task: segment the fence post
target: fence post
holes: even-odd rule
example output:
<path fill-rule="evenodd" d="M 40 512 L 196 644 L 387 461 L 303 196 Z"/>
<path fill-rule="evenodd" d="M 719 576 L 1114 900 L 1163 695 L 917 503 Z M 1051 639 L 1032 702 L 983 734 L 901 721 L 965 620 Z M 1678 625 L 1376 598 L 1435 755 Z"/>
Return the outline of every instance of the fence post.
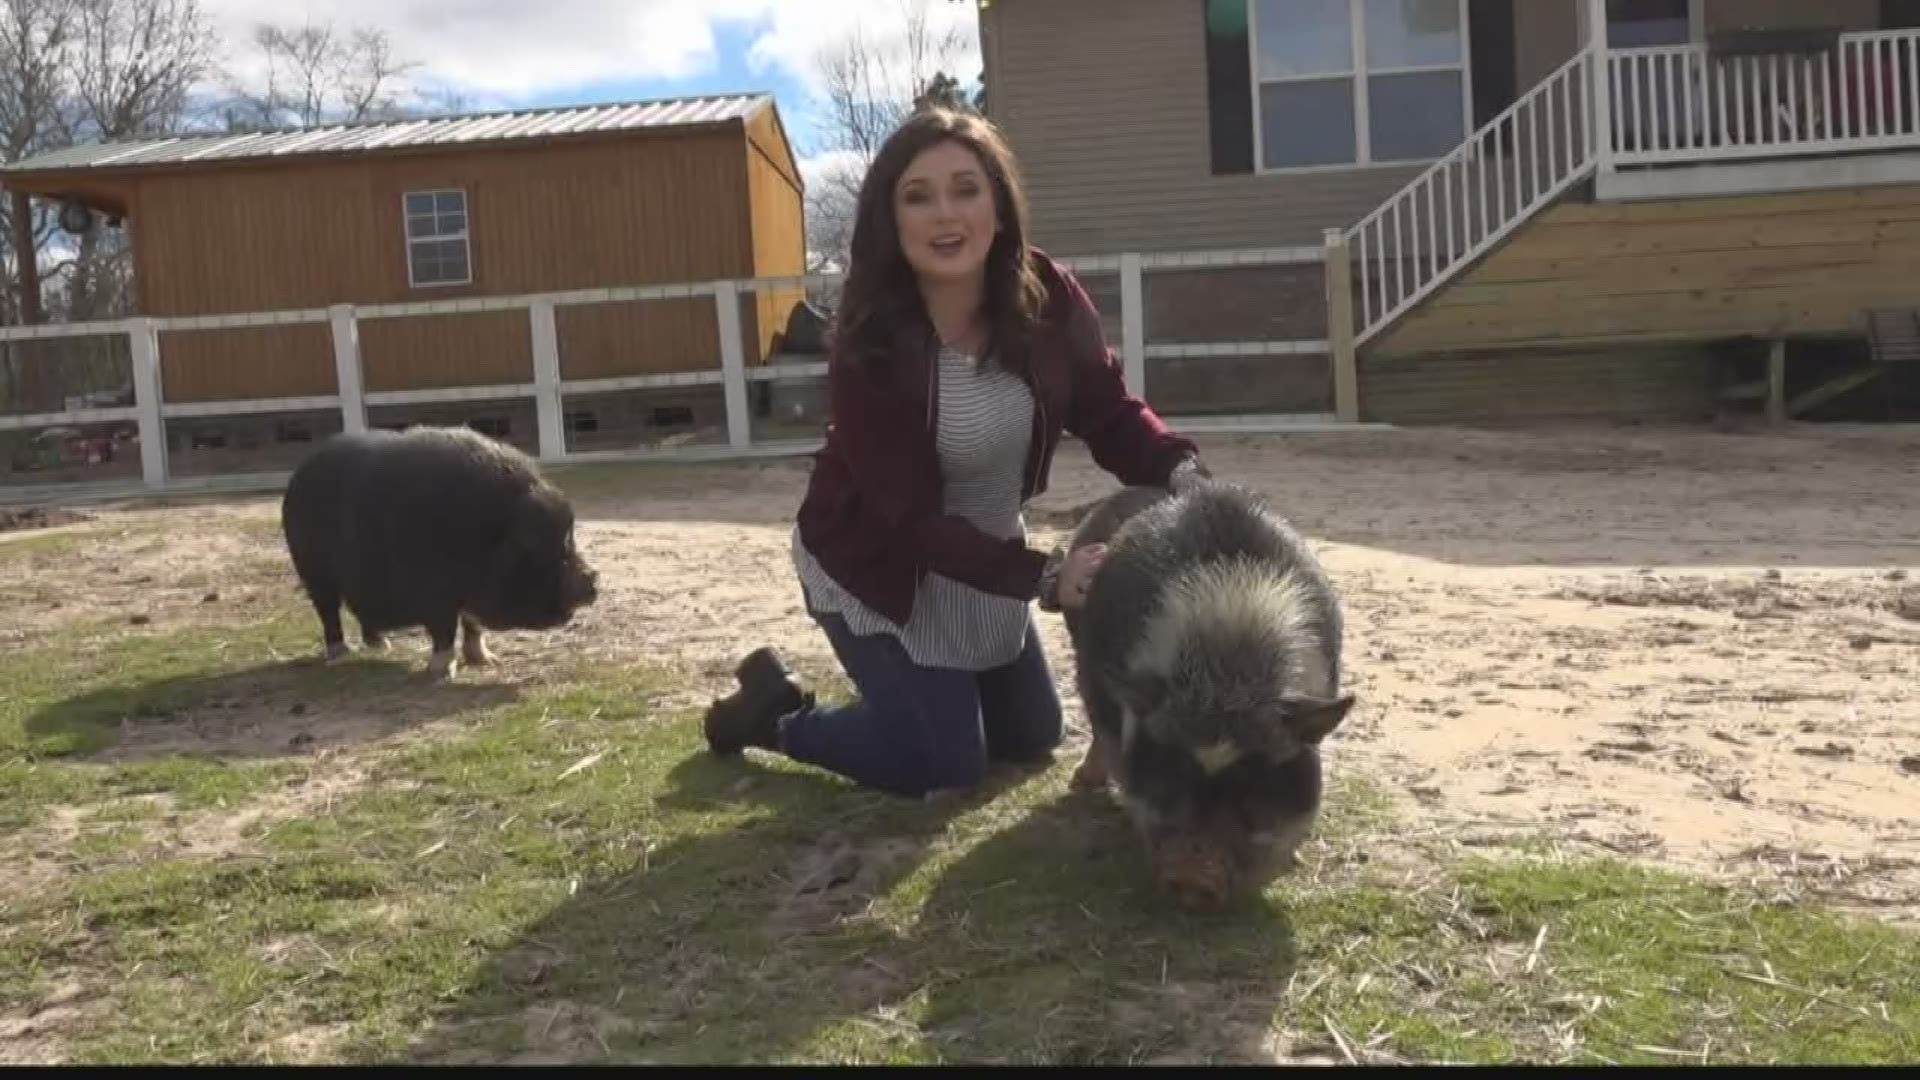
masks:
<path fill-rule="evenodd" d="M 530 324 L 539 452 L 541 460 L 552 462 L 564 460 L 567 450 L 562 403 L 561 377 L 555 308 L 550 299 L 535 299 L 528 307 Z"/>
<path fill-rule="evenodd" d="M 740 321 L 739 301 L 740 289 L 735 281 L 716 282 L 714 295 L 720 340 L 724 397 L 730 446 L 742 450 L 751 446 L 751 418 L 747 396 L 743 345 Z"/>
<path fill-rule="evenodd" d="M 1126 253 L 1121 256 L 1122 351 L 1125 381 L 1134 396 L 1146 400 L 1146 360 L 1144 295 L 1142 259 L 1138 253 Z"/>
<path fill-rule="evenodd" d="M 1353 297 L 1353 269 L 1349 247 L 1342 229 L 1330 228 L 1324 232 L 1324 261 L 1327 298 L 1328 337 L 1334 384 L 1335 411 L 1337 419 L 1344 423 L 1358 423 L 1360 418 L 1356 336 Z"/>
<path fill-rule="evenodd" d="M 1776 337 L 1769 344 L 1767 373 L 1768 383 L 1766 403 L 1766 416 L 1769 424 L 1775 426 L 1784 425 L 1788 419 L 1786 392 L 1787 354 L 1787 340 L 1783 337 Z"/>
<path fill-rule="evenodd" d="M 128 329 L 132 380 L 134 387 L 143 481 L 148 488 L 164 488 L 168 480 L 167 446 L 163 407 L 164 395 L 157 330 L 153 319 L 142 317 L 129 320 Z"/>
<path fill-rule="evenodd" d="M 329 307 L 329 321 L 335 359 L 337 392 L 344 433 L 355 434 L 367 431 L 367 422 L 362 371 L 358 339 L 358 326 L 354 308 L 349 304 L 336 304 Z"/>

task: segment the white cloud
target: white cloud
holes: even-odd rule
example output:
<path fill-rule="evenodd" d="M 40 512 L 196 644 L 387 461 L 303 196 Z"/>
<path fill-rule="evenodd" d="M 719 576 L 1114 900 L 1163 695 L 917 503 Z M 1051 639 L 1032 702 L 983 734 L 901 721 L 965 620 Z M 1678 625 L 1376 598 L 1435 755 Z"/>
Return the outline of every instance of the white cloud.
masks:
<path fill-rule="evenodd" d="M 826 178 L 837 173 L 858 173 L 865 166 L 858 152 L 842 150 L 830 150 L 800 158 L 798 164 L 803 179 L 809 190 L 816 190 Z"/>
<path fill-rule="evenodd" d="M 811 89 L 817 89 L 815 59 L 819 50 L 857 29 L 869 42 L 901 38 L 905 32 L 907 13 L 914 0 L 772 0 L 764 5 L 769 23 L 751 46 L 750 58 L 756 65 L 773 65 L 785 70 Z M 939 0 L 924 0 L 921 9 L 926 13 L 929 32 L 937 36 L 952 30 L 959 30 L 965 44 L 953 75 L 965 83 L 977 75 L 980 64 L 974 4 Z"/>
<path fill-rule="evenodd" d="M 594 83 L 646 79 L 684 79 L 710 71 L 720 63 L 716 30 L 723 23 L 745 24 L 755 35 L 746 62 L 757 75 L 784 74 L 810 87 L 815 50 L 856 26 L 865 33 L 886 35 L 904 24 L 900 0 L 400 0 L 310 0 L 302 5 L 280 0 L 202 0 L 225 39 L 234 68 L 246 71 L 251 27 L 258 22 L 331 21 L 337 27 L 367 26 L 387 30 L 397 56 L 420 61 L 424 80 L 486 98 L 564 91 Z M 973 4 L 928 0 L 926 7 L 933 28 L 961 27 L 969 46 L 958 76 L 965 82 L 979 70 Z"/>

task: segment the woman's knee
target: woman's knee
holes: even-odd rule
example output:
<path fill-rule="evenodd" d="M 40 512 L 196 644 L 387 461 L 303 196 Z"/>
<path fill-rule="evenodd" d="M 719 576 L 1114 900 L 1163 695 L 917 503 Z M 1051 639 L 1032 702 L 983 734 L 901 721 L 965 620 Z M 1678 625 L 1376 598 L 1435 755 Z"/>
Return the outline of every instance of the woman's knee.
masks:
<path fill-rule="evenodd" d="M 979 736 L 977 729 L 970 738 L 965 732 L 949 732 L 949 738 L 927 741 L 918 753 L 902 756 L 902 793 L 917 797 L 943 791 L 968 790 L 978 787 L 985 779 L 989 762 L 985 740 Z"/>

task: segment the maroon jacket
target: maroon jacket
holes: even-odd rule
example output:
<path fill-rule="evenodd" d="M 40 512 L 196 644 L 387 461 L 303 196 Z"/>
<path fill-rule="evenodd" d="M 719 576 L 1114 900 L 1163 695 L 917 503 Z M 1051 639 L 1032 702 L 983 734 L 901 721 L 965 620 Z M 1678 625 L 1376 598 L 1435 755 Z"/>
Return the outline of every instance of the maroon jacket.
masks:
<path fill-rule="evenodd" d="M 835 352 L 829 362 L 829 424 L 796 520 L 802 541 L 825 571 L 862 602 L 901 626 L 910 618 L 916 587 L 929 570 L 1002 597 L 1035 599 L 1047 557 L 1019 541 L 992 538 L 961 517 L 943 513 L 943 477 L 935 442 L 938 380 L 932 377 L 934 350 L 930 334 L 922 348 L 904 348 L 884 370 L 870 370 Z M 1096 463 L 1124 484 L 1164 485 L 1179 462 L 1198 453 L 1195 443 L 1169 430 L 1151 408 L 1128 392 L 1118 360 L 1105 343 L 1095 306 L 1072 273 L 1036 250 L 1034 262 L 1048 293 L 1030 348 L 1036 406 L 1022 495 L 1023 502 L 1045 491 L 1062 429 L 1086 443 Z"/>

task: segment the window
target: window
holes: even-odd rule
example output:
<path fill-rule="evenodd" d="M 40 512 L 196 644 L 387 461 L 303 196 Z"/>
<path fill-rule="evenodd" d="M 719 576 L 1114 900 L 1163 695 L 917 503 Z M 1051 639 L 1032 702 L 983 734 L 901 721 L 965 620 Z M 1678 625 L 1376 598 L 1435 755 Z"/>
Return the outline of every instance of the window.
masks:
<path fill-rule="evenodd" d="M 466 194 L 458 190 L 408 192 L 404 197 L 405 222 L 409 280 L 413 287 L 459 285 L 471 282 Z"/>
<path fill-rule="evenodd" d="M 1248 0 L 1250 10 L 1256 161 L 1265 170 L 1416 162 L 1441 156 L 1466 138 L 1468 110 L 1466 0 Z"/>
<path fill-rule="evenodd" d="M 1608 45 L 1613 48 L 1636 48 L 1687 44 L 1691 38 L 1691 0 L 1608 0 Z"/>

